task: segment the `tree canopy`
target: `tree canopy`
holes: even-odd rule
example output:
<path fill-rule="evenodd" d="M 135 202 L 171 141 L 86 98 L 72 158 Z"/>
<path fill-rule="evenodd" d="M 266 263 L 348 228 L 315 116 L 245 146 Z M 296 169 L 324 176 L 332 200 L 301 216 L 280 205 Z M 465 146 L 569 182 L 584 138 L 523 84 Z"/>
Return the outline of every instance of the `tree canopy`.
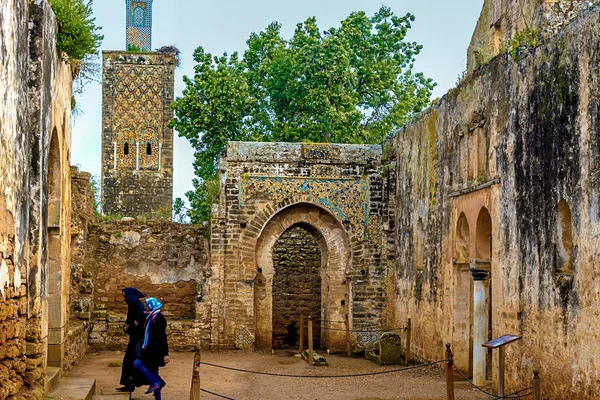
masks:
<path fill-rule="evenodd" d="M 413 64 L 422 47 L 404 39 L 414 20 L 414 15 L 397 16 L 386 6 L 370 17 L 363 12 L 353 12 L 336 27 L 321 31 L 314 17 L 298 24 L 291 39 L 281 37 L 281 25 L 275 21 L 260 33 L 252 33 L 247 41 L 247 48 L 242 57 L 236 52 L 215 57 L 199 46 L 194 53 L 194 77 L 183 77 L 186 86 L 182 96 L 173 102 L 175 116 L 170 125 L 190 141 L 195 150 L 195 190 L 186 194 L 191 204 L 190 216 L 193 223 L 209 219 L 210 206 L 218 192 L 217 168 L 218 160 L 228 141 L 262 141 L 360 143 L 381 143 L 385 137 L 427 106 L 435 83 L 413 70 Z"/>

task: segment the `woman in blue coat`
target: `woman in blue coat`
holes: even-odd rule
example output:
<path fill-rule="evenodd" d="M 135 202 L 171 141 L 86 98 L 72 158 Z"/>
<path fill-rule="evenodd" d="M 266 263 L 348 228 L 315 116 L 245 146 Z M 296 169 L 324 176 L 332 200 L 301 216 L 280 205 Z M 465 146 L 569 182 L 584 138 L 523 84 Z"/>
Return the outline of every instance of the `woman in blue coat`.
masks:
<path fill-rule="evenodd" d="M 138 359 L 135 360 L 134 366 L 149 383 L 149 387 L 146 393 L 154 393 L 155 400 L 161 400 L 161 390 L 164 383 L 159 374 L 159 368 L 164 366 L 169 363 L 169 355 L 166 331 L 167 322 L 161 311 L 163 304 L 155 298 L 147 298 L 146 302 L 149 312 L 146 318 L 144 326 L 144 339 L 140 350 Z"/>

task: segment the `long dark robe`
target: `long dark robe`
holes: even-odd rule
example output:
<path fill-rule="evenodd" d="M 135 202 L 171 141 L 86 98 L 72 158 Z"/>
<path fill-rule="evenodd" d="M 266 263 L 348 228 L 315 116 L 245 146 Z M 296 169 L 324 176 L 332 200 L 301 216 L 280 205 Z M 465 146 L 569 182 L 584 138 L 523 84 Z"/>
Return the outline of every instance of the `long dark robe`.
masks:
<path fill-rule="evenodd" d="M 122 290 L 128 305 L 128 311 L 125 323 L 128 327 L 127 332 L 129 340 L 125 353 L 123 361 L 120 383 L 125 386 L 132 386 L 130 385 L 140 386 L 146 383 L 141 377 L 133 365 L 134 362 L 137 357 L 136 350 L 137 346 L 143 339 L 143 329 L 145 318 L 144 309 L 144 305 L 139 299 L 146 296 L 138 290 L 132 287 L 129 287 Z"/>
<path fill-rule="evenodd" d="M 168 345 L 166 332 L 167 322 L 162 313 L 158 313 L 148 328 L 149 332 L 149 340 L 146 348 L 141 350 L 141 359 L 146 367 L 150 370 L 151 369 L 156 370 L 160 367 L 165 366 L 164 357 L 169 355 Z"/>

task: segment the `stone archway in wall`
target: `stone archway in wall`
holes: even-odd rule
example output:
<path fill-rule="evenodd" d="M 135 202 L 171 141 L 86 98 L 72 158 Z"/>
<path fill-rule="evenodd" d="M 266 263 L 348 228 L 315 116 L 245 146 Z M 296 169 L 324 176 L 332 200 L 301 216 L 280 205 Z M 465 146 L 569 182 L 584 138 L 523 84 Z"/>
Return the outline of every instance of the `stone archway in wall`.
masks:
<path fill-rule="evenodd" d="M 490 213 L 486 207 L 482 207 L 478 213 L 475 237 L 475 255 L 476 257 L 473 268 L 487 272 L 487 277 L 484 281 L 485 293 L 485 321 L 483 322 L 486 326 L 485 342 L 493 339 L 492 327 L 493 323 L 492 319 L 493 315 L 492 310 L 492 267 L 491 263 L 492 257 L 492 223 Z M 486 354 L 485 370 L 486 380 L 492 380 L 492 349 L 487 349 Z"/>
<path fill-rule="evenodd" d="M 473 281 L 470 269 L 471 248 L 469 223 L 465 213 L 461 212 L 455 227 L 453 252 L 454 282 L 454 322 L 453 341 L 454 361 L 458 368 L 468 372 L 472 377 L 473 363 L 473 333 L 472 329 L 473 317 Z"/>
<path fill-rule="evenodd" d="M 273 285 L 273 319 L 272 323 L 273 337 L 272 349 L 287 348 L 297 348 L 299 337 L 299 323 L 300 315 L 311 316 L 315 333 L 314 340 L 314 348 L 320 348 L 321 316 L 322 267 L 326 264 L 326 258 L 321 255 L 327 249 L 325 241 L 319 232 L 310 225 L 303 223 L 298 223 L 288 228 L 279 238 L 273 246 L 273 264 L 274 270 Z"/>
<path fill-rule="evenodd" d="M 47 365 L 51 367 L 63 368 L 64 355 L 64 341 L 66 320 L 65 305 L 65 300 L 62 295 L 63 289 L 61 234 L 62 175 L 60 146 L 57 129 L 53 128 L 48 158 L 47 231 L 47 272 L 44 280 L 47 284 L 45 292 L 47 296 L 48 312 L 47 316 L 48 326 L 48 332 Z"/>
<path fill-rule="evenodd" d="M 454 360 L 457 367 L 469 373 L 476 383 L 483 384 L 492 377 L 492 354 L 480 345 L 493 338 L 492 324 L 492 258 L 493 250 L 492 237 L 493 227 L 489 207 L 487 192 L 482 191 L 457 200 L 455 204 L 455 215 L 459 217 L 455 220 L 452 251 L 454 283 L 453 307 L 454 311 L 452 342 L 454 353 Z"/>
<path fill-rule="evenodd" d="M 264 224 L 257 241 L 255 253 L 257 272 L 256 271 L 254 308 L 255 324 L 255 342 L 258 350 L 269 350 L 273 348 L 274 336 L 274 286 L 276 270 L 274 263 L 274 251 L 277 243 L 290 228 L 301 227 L 311 232 L 320 251 L 321 258 L 319 275 L 320 279 L 320 288 L 320 332 L 314 330 L 314 336 L 320 338 L 320 347 L 340 350 L 345 348 L 345 332 L 327 329 L 336 326 L 334 321 L 343 321 L 345 314 L 349 312 L 349 291 L 347 275 L 351 264 L 350 242 L 347 234 L 341 223 L 328 211 L 322 207 L 311 203 L 301 202 L 283 208 L 277 212 Z"/>

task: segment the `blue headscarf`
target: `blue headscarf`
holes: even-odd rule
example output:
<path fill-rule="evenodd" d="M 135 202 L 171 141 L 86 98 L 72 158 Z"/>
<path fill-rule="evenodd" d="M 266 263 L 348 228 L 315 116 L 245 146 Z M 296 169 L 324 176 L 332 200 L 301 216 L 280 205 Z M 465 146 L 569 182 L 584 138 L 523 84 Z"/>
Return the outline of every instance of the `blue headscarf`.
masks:
<path fill-rule="evenodd" d="M 153 297 L 152 297 L 145 299 L 146 303 L 146 304 L 151 312 L 153 312 L 162 308 L 164 306 L 163 305 L 160 301 Z"/>
<path fill-rule="evenodd" d="M 151 297 L 146 299 L 146 304 L 149 308 L 150 312 L 146 318 L 144 330 L 145 332 L 144 337 L 144 341 L 142 347 L 144 349 L 146 348 L 149 342 L 150 338 L 150 327 L 155 318 L 160 312 L 160 311 L 163 306 L 163 304 L 155 298 Z"/>

